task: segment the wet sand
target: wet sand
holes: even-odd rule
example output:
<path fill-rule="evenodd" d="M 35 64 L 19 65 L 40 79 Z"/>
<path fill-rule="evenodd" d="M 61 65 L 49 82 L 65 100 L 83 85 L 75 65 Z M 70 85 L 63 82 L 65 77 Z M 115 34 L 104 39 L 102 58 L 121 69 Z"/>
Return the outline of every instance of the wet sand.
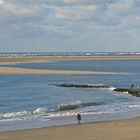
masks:
<path fill-rule="evenodd" d="M 57 75 L 55 74 L 66 75 L 85 75 L 83 74 L 87 75 L 98 74 L 104 74 L 102 75 L 107 74 L 113 74 L 111 75 L 116 74 L 126 74 L 128 73 L 114 72 L 106 72 L 90 71 L 83 71 L 67 70 L 49 70 L 33 69 L 22 68 L 6 67 L 0 67 L 0 74 L 52 74 Z"/>
<path fill-rule="evenodd" d="M 72 125 L 68 125 L 52 127 L 48 128 L 34 129 L 18 131 L 5 132 L 1 132 L 0 135 L 0 140 L 139 140 L 140 138 L 140 131 L 139 133 L 140 127 L 140 118 L 138 118 L 134 119 L 125 120 L 117 121 L 103 122 L 97 123 L 85 124 L 77 125 L 79 124 Z"/>

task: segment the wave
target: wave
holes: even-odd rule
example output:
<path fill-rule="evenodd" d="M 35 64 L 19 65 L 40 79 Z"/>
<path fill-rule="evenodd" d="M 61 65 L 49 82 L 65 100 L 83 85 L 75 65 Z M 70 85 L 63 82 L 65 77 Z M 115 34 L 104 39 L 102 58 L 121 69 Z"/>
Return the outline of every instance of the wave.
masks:
<path fill-rule="evenodd" d="M 75 103 L 65 104 L 58 105 L 56 110 L 59 111 L 65 111 L 72 110 L 80 108 L 83 108 L 89 106 L 95 106 L 103 104 L 104 103 L 100 103 L 92 102 L 82 103 L 79 101 Z"/>
<path fill-rule="evenodd" d="M 87 107 L 77 110 L 70 111 L 54 112 L 48 114 L 47 118 L 54 118 L 61 117 L 74 116 L 78 115 L 76 114 L 79 113 L 83 116 L 84 115 L 96 115 L 105 114 L 120 113 L 125 113 L 131 111 L 135 111 L 140 110 L 140 105 L 136 104 L 125 105 L 125 104 L 120 105 L 116 104 L 117 105 L 103 105 L 95 107 L 93 106 Z"/>
<path fill-rule="evenodd" d="M 12 120 L 10 119 L 14 120 L 29 119 L 33 116 L 42 115 L 47 113 L 47 110 L 44 108 L 36 108 L 38 109 L 28 111 L 16 112 L 4 113 L 0 113 L 0 120 Z"/>
<path fill-rule="evenodd" d="M 60 111 L 73 110 L 79 108 L 80 108 L 81 104 L 81 102 L 78 102 L 74 103 L 66 104 L 58 105 L 56 110 Z"/>
<path fill-rule="evenodd" d="M 78 103 L 60 105 L 58 106 L 59 108 L 60 109 L 53 112 L 49 112 L 46 108 L 38 108 L 34 110 L 18 112 L 5 113 L 1 113 L 0 116 L 0 121 L 8 121 L 19 120 L 36 119 L 40 119 L 51 120 L 51 118 L 64 117 L 70 116 L 74 116 L 78 114 L 80 111 L 81 115 L 87 115 L 102 114 L 106 114 L 122 112 L 126 112 L 140 110 L 140 104 L 125 104 L 117 105 L 119 104 L 113 105 L 107 105 L 100 103 L 93 103 L 95 102 L 86 103 L 76 102 Z"/>
<path fill-rule="evenodd" d="M 63 112 L 63 113 L 68 111 L 82 108 L 90 106 L 96 106 L 101 104 L 102 103 L 97 103 L 93 102 L 83 103 L 79 101 L 78 101 L 74 103 L 64 104 L 58 105 L 55 107 L 49 108 L 51 109 L 41 108 L 37 108 L 33 110 L 26 111 L 16 112 L 4 113 L 0 113 L 0 120 L 19 120 L 30 119 L 35 118 L 39 116 L 48 116 L 50 114 L 58 112 Z"/>

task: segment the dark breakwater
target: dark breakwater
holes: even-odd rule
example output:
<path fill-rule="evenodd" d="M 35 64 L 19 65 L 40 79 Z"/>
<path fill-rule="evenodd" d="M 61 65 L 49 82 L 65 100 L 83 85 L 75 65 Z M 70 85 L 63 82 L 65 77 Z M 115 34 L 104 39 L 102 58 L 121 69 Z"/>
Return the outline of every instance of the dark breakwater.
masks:
<path fill-rule="evenodd" d="M 118 92 L 126 92 L 131 95 L 133 96 L 140 97 L 140 89 L 138 88 L 115 88 L 109 85 L 101 84 L 94 84 L 96 85 L 92 84 L 69 84 L 66 83 L 62 84 L 55 84 L 55 86 L 63 87 L 76 88 L 100 88 L 98 89 L 102 88 L 106 88 L 107 89 L 112 88 L 113 91 Z"/>
<path fill-rule="evenodd" d="M 103 84 L 69 84 L 66 83 L 62 84 L 52 84 L 59 87 L 67 87 L 80 88 L 111 88 L 111 86 Z"/>
<path fill-rule="evenodd" d="M 114 90 L 114 91 L 119 92 L 126 92 L 131 95 L 133 96 L 140 97 L 140 89 L 135 89 L 137 88 L 132 89 L 128 88 L 117 88 L 115 89 Z"/>

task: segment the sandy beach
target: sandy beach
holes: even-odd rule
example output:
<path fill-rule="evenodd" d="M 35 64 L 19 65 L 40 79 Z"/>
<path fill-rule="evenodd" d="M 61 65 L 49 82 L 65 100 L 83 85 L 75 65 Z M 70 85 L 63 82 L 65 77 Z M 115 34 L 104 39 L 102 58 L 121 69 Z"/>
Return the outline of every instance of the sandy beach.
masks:
<path fill-rule="evenodd" d="M 102 122 L 96 123 L 86 124 L 76 125 L 78 124 L 72 125 L 68 125 L 52 127 L 48 128 L 34 129 L 18 131 L 5 132 L 1 132 L 0 135 L 0 140 L 139 140 L 140 138 L 139 127 L 140 129 L 140 118 L 136 118 L 136 119 L 123 120 L 119 121 Z"/>

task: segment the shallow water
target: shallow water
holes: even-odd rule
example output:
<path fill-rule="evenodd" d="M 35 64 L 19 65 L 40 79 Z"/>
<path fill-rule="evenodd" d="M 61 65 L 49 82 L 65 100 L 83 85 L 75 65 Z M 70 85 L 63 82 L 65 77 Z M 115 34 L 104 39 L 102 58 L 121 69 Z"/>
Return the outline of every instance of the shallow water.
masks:
<path fill-rule="evenodd" d="M 70 61 L 70 60 L 68 61 L 60 61 L 49 63 L 31 63 L 15 64 L 9 65 L 7 66 L 15 67 L 28 68 L 43 69 L 47 69 L 64 70 L 81 70 L 94 71 L 117 72 L 121 72 L 136 73 L 140 73 L 139 69 L 140 61 L 140 60 L 84 60 L 80 61 L 76 60 Z M 6 65 L 1 65 L 4 66 Z"/>

